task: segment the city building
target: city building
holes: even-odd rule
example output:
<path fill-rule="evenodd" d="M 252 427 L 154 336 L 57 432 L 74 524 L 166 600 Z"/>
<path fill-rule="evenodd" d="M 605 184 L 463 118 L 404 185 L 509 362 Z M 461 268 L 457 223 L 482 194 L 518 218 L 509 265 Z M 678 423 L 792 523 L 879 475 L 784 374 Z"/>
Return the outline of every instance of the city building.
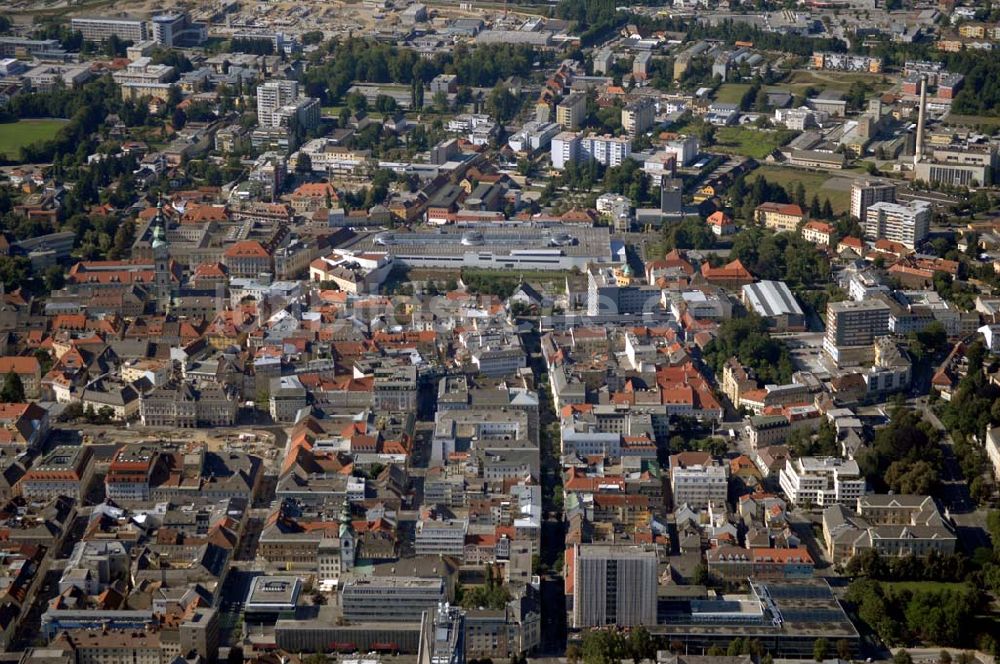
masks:
<path fill-rule="evenodd" d="M 625 132 L 632 136 L 645 132 L 652 127 L 655 119 L 655 102 L 650 98 L 643 98 L 628 104 L 622 108 L 621 119 L 622 126 Z"/>
<path fill-rule="evenodd" d="M 109 499 L 117 501 L 142 501 L 150 499 L 151 489 L 151 481 L 158 452 L 154 448 L 142 445 L 127 445 L 121 447 L 112 458 L 105 479 L 105 493 Z"/>
<path fill-rule="evenodd" d="M 686 452 L 670 456 L 670 482 L 672 501 L 675 508 L 685 505 L 693 509 L 705 509 L 711 505 L 720 506 L 725 504 L 728 496 L 728 478 L 727 467 L 714 461 L 708 453 Z"/>
<path fill-rule="evenodd" d="M 755 221 L 765 227 L 778 231 L 797 232 L 799 224 L 805 219 L 805 214 L 799 206 L 794 204 L 768 203 L 760 204 L 755 210 Z"/>
<path fill-rule="evenodd" d="M 873 550 L 885 557 L 925 556 L 933 552 L 943 555 L 954 554 L 957 544 L 957 537 L 946 516 L 941 513 L 933 498 L 919 495 L 869 494 L 858 499 L 854 510 L 845 505 L 834 505 L 824 510 L 822 519 L 823 537 L 826 553 L 835 564 L 842 564 L 865 550 Z"/>
<path fill-rule="evenodd" d="M 852 183 L 851 194 L 851 207 L 850 212 L 851 216 L 859 220 L 863 227 L 866 222 L 868 209 L 877 203 L 896 203 L 896 185 L 892 183 L 867 180 L 856 180 Z"/>
<path fill-rule="evenodd" d="M 28 499 L 46 501 L 62 496 L 68 496 L 82 502 L 93 475 L 94 468 L 92 448 L 86 446 L 77 446 L 61 445 L 56 447 L 25 473 L 18 484 L 21 495 Z"/>
<path fill-rule="evenodd" d="M 351 580 L 344 584 L 341 596 L 343 615 L 344 619 L 351 622 L 418 622 L 425 611 L 436 611 L 438 605 L 447 600 L 447 590 L 444 578 L 426 578 L 401 576 L 359 578 Z"/>
<path fill-rule="evenodd" d="M 902 244 L 910 249 L 916 249 L 928 236 L 930 231 L 931 205 L 925 201 L 915 200 L 905 205 L 887 202 L 880 202 L 870 205 L 865 212 L 864 230 L 866 239 L 873 240 L 885 239 Z"/>
<path fill-rule="evenodd" d="M 790 501 L 798 505 L 826 506 L 836 504 L 855 504 L 858 499 L 864 495 L 866 488 L 866 481 L 861 475 L 857 462 L 853 460 L 845 460 L 833 457 L 802 457 L 794 460 L 789 459 L 779 475 L 779 485 Z"/>
<path fill-rule="evenodd" d="M 434 609 L 423 611 L 418 658 L 418 664 L 465 664 L 466 659 L 465 646 L 465 612 L 444 602 Z"/>
<path fill-rule="evenodd" d="M 152 19 L 152 38 L 159 45 L 168 48 L 191 46 L 199 46 L 205 42 L 208 36 L 206 24 L 192 22 L 187 12 L 179 11 L 155 15 Z"/>
<path fill-rule="evenodd" d="M 827 326 L 823 343 L 823 349 L 830 358 L 839 365 L 855 365 L 870 362 L 874 357 L 874 342 L 876 338 L 890 334 L 889 320 L 891 308 L 879 299 L 872 300 L 832 302 L 827 305 L 826 322 Z"/>
<path fill-rule="evenodd" d="M 586 115 L 587 102 L 585 93 L 577 92 L 579 93 L 572 93 L 563 99 L 556 107 L 556 123 L 562 126 L 565 130 L 572 131 L 578 130 L 581 126 Z"/>
<path fill-rule="evenodd" d="M 792 292 L 784 282 L 765 280 L 756 283 L 744 285 L 742 289 L 742 300 L 747 309 L 759 315 L 773 328 L 783 331 L 796 331 L 805 329 L 805 315 Z"/>
<path fill-rule="evenodd" d="M 148 24 L 144 21 L 136 18 L 116 18 L 78 17 L 71 19 L 70 26 L 71 30 L 80 32 L 86 41 L 95 42 L 102 42 L 114 36 L 123 41 L 130 41 L 136 44 L 150 39 Z"/>
<path fill-rule="evenodd" d="M 571 590 L 572 604 L 572 626 L 577 629 L 608 626 L 627 627 L 655 625 L 657 620 L 657 583 L 658 561 L 655 549 L 634 545 L 576 544 L 569 552 L 567 583 Z"/>

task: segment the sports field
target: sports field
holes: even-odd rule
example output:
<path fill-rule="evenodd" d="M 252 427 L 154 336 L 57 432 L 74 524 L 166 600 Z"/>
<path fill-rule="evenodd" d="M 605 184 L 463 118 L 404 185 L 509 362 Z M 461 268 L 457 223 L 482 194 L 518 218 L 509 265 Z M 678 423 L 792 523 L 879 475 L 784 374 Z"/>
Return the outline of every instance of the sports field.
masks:
<path fill-rule="evenodd" d="M 8 160 L 18 160 L 21 147 L 53 138 L 59 130 L 68 121 L 59 119 L 25 119 L 14 123 L 0 124 L 0 155 L 5 155 Z"/>

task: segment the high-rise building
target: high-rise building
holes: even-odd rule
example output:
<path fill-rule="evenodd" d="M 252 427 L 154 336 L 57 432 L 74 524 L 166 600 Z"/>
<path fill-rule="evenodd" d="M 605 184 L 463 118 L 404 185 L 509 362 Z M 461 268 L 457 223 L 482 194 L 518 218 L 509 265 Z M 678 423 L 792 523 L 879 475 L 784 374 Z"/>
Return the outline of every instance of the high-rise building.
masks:
<path fill-rule="evenodd" d="M 643 98 L 631 103 L 622 108 L 621 117 L 622 128 L 629 134 L 634 136 L 645 131 L 653 125 L 655 118 L 655 104 L 651 98 Z"/>
<path fill-rule="evenodd" d="M 197 46 L 207 41 L 207 28 L 205 24 L 192 22 L 187 12 L 169 12 L 152 17 L 153 39 L 157 44 L 170 48 L 180 46 Z"/>
<path fill-rule="evenodd" d="M 657 580 L 658 562 L 655 550 L 637 545 L 617 545 L 579 544 L 574 547 L 572 564 L 573 586 L 573 628 L 601 627 L 609 625 L 624 627 L 655 624 L 657 604 Z"/>
<path fill-rule="evenodd" d="M 71 19 L 71 30 L 81 32 L 84 40 L 92 42 L 104 42 L 113 35 L 124 41 L 130 41 L 137 43 L 148 40 L 149 36 L 148 24 L 142 20 L 134 18 L 116 18 L 83 17 Z"/>
<path fill-rule="evenodd" d="M 890 334 L 889 321 L 891 309 L 888 305 L 879 299 L 858 301 L 845 301 L 830 303 L 827 307 L 827 326 L 823 344 L 824 351 L 838 364 L 853 364 L 871 360 L 874 356 L 874 339 Z"/>
<path fill-rule="evenodd" d="M 860 220 L 863 225 L 866 220 L 867 210 L 874 204 L 882 202 L 896 203 L 896 184 L 867 180 L 857 180 L 852 183 L 851 198 L 851 216 Z"/>
<path fill-rule="evenodd" d="M 261 84 L 257 89 L 257 106 L 258 122 L 261 127 L 275 127 L 280 126 L 280 117 L 279 110 L 297 100 L 299 95 L 298 84 L 295 80 L 272 80 Z"/>
<path fill-rule="evenodd" d="M 562 100 L 556 107 L 556 122 L 561 125 L 566 129 L 575 130 L 580 128 L 586 115 L 586 94 L 578 92 L 569 95 Z"/>
<path fill-rule="evenodd" d="M 865 237 L 871 240 L 886 239 L 903 244 L 913 250 L 928 237 L 930 228 L 930 204 L 924 201 L 915 200 L 906 205 L 886 202 L 876 203 L 868 207 L 864 225 Z"/>

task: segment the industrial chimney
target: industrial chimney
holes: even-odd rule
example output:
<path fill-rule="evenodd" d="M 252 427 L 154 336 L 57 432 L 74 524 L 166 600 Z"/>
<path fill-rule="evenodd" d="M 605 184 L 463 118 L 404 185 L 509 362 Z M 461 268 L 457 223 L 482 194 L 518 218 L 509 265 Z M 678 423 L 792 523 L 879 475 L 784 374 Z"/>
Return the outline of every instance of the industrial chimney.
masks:
<path fill-rule="evenodd" d="M 923 157 L 926 108 L 927 82 L 927 76 L 925 74 L 921 76 L 920 91 L 916 140 L 915 145 L 915 163 L 919 163 Z"/>

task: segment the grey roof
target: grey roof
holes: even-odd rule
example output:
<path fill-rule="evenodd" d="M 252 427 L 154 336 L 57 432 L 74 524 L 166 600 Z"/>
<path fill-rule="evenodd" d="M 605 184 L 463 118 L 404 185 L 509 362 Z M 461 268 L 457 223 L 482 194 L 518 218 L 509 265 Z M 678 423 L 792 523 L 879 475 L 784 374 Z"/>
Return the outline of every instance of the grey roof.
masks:
<path fill-rule="evenodd" d="M 793 315 L 802 316 L 803 312 L 789 288 L 784 282 L 767 280 L 743 286 L 743 295 L 748 304 L 759 314 L 766 317 L 772 317 L 784 315 Z"/>

